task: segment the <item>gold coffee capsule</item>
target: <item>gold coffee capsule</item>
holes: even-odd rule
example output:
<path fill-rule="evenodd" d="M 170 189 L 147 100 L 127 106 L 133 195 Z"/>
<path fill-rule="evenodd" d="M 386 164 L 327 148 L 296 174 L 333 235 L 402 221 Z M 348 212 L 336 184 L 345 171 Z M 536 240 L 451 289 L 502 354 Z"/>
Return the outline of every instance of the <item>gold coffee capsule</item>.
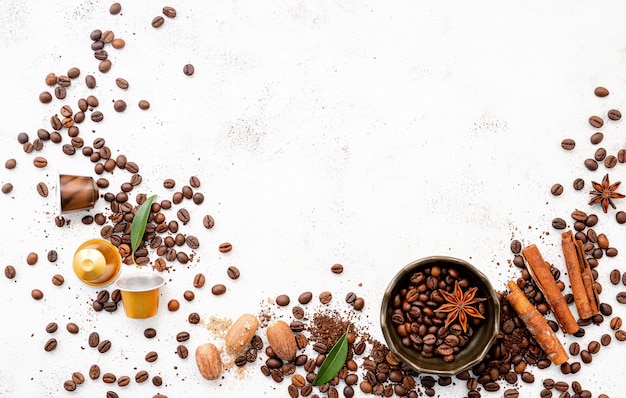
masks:
<path fill-rule="evenodd" d="M 164 280 L 161 276 L 150 273 L 142 272 L 136 272 L 120 277 L 115 284 L 121 293 L 121 297 L 125 313 L 130 318 L 140 319 L 152 317 L 157 314 L 159 299 L 159 288 L 164 284 Z"/>
<path fill-rule="evenodd" d="M 92 286 L 104 286 L 113 282 L 118 276 L 121 270 L 121 258 L 119 252 L 115 246 L 108 241 L 101 239 L 93 239 L 85 242 L 76 250 L 73 261 L 73 268 L 75 273 L 82 282 Z"/>

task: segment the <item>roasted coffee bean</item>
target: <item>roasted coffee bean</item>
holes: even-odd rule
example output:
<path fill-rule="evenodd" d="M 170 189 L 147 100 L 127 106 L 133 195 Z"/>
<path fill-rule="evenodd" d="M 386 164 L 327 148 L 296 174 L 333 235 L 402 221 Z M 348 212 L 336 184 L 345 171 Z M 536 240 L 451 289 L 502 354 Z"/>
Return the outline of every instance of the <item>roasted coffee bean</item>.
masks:
<path fill-rule="evenodd" d="M 612 315 L 613 311 L 612 307 L 610 304 L 606 303 L 601 303 L 599 308 L 602 315 L 607 316 L 608 316 Z"/>
<path fill-rule="evenodd" d="M 137 372 L 135 376 L 135 381 L 138 383 L 142 383 L 146 381 L 149 377 L 148 371 L 142 370 L 138 372 Z"/>
<path fill-rule="evenodd" d="M 185 226 L 190 219 L 190 215 L 187 209 L 182 208 L 177 211 L 177 217 Z M 220 246 L 220 252 L 222 247 L 223 246 Z"/>
<path fill-rule="evenodd" d="M 323 304 L 329 304 L 332 299 L 332 293 L 328 291 L 323 291 L 325 292 L 320 293 L 319 298 L 320 302 Z"/>
<path fill-rule="evenodd" d="M 190 76 L 194 74 L 195 70 L 194 66 L 191 64 L 187 64 L 183 66 L 183 73 L 188 76 Z"/>
<path fill-rule="evenodd" d="M 584 180 L 581 178 L 576 178 L 573 183 L 573 188 L 576 190 L 580 190 L 584 188 Z"/>
<path fill-rule="evenodd" d="M 48 163 L 46 158 L 42 157 L 35 157 L 33 161 L 34 166 L 38 168 L 42 168 L 46 167 Z"/>
<path fill-rule="evenodd" d="M 45 343 L 44 348 L 44 350 L 48 352 L 53 351 L 57 346 L 57 341 L 55 338 L 51 338 Z"/>
<path fill-rule="evenodd" d="M 235 280 L 239 278 L 240 276 L 240 272 L 238 268 L 234 266 L 229 266 L 227 269 L 227 274 L 230 279 Z"/>
<path fill-rule="evenodd" d="M 85 379 L 83 374 L 80 372 L 77 371 L 72 373 L 72 381 L 77 385 L 83 384 Z"/>
<path fill-rule="evenodd" d="M 604 166 L 607 168 L 612 168 L 616 166 L 618 162 L 618 158 L 613 155 L 608 155 L 604 160 Z"/>
<path fill-rule="evenodd" d="M 92 364 L 89 370 L 89 376 L 91 380 L 97 380 L 100 376 L 100 369 L 99 365 L 95 364 Z"/>
<path fill-rule="evenodd" d="M 203 224 L 206 229 L 210 229 L 213 228 L 215 222 L 213 217 L 210 215 L 205 215 L 203 218 Z"/>
<path fill-rule="evenodd" d="M 357 311 L 362 311 L 364 307 L 365 303 L 363 298 L 359 297 L 355 299 L 355 300 L 353 303 L 353 308 Z"/>
<path fill-rule="evenodd" d="M 65 99 L 67 94 L 67 90 L 62 86 L 56 86 L 54 90 L 55 97 L 58 99 Z"/>
<path fill-rule="evenodd" d="M 64 383 L 64 389 L 68 391 L 75 391 L 76 387 L 76 383 L 75 383 L 71 380 L 66 380 Z"/>
<path fill-rule="evenodd" d="M 121 38 L 114 38 L 111 43 L 112 47 L 116 49 L 120 49 L 124 47 L 125 47 L 125 41 Z"/>
<path fill-rule="evenodd" d="M 331 266 L 331 272 L 335 274 L 340 274 L 343 272 L 343 268 L 344 269 L 342 264 L 335 264 Z"/>
<path fill-rule="evenodd" d="M 606 249 L 605 254 L 606 252 L 607 257 L 614 257 L 618 254 L 618 250 L 617 249 L 613 247 L 610 247 Z"/>
<path fill-rule="evenodd" d="M 304 318 L 304 310 L 302 307 L 298 306 L 294 306 L 292 309 L 292 313 L 294 317 L 295 318 L 299 320 Z"/>
<path fill-rule="evenodd" d="M 111 342 L 108 340 L 102 340 L 98 345 L 98 351 L 101 353 L 106 353 L 111 347 Z"/>
<path fill-rule="evenodd" d="M 594 94 L 599 97 L 605 97 L 609 95 L 609 91 L 605 87 L 599 86 L 594 89 Z"/>
<path fill-rule="evenodd" d="M 566 221 L 564 219 L 557 217 L 552 220 L 552 227 L 559 230 L 565 229 L 567 225 Z"/>
<path fill-rule="evenodd" d="M 566 150 L 573 150 L 575 146 L 575 141 L 572 139 L 568 138 L 561 141 L 561 147 Z"/>
<path fill-rule="evenodd" d="M 109 384 L 116 383 L 114 382 L 118 379 L 117 378 L 113 373 L 108 372 L 103 374 L 102 379 L 103 382 Z"/>
<path fill-rule="evenodd" d="M 298 332 L 302 332 L 305 328 L 305 326 L 303 322 L 298 320 L 295 320 L 290 323 L 290 328 L 293 332 L 297 333 Z"/>
<path fill-rule="evenodd" d="M 5 277 L 9 279 L 11 279 L 15 278 L 16 274 L 16 268 L 11 265 L 7 265 L 5 268 Z"/>
<path fill-rule="evenodd" d="M 163 7 L 162 11 L 165 16 L 169 18 L 175 18 L 177 13 L 176 14 L 176 10 L 172 7 L 170 6 L 166 6 L 164 7 Z"/>
<path fill-rule="evenodd" d="M 201 273 L 199 273 L 194 276 L 193 285 L 196 288 L 201 288 L 204 286 L 205 282 L 205 276 Z"/>
<path fill-rule="evenodd" d="M 46 327 L 45 329 L 47 333 L 53 333 L 57 331 L 58 327 L 57 323 L 55 322 L 50 322 Z"/>
<path fill-rule="evenodd" d="M 145 356 L 145 360 L 148 362 L 155 362 L 158 358 L 158 353 L 154 351 L 149 351 Z"/>
<path fill-rule="evenodd" d="M 36 187 L 37 193 L 42 197 L 47 197 L 48 195 L 48 186 L 43 182 L 39 182 Z"/>
<path fill-rule="evenodd" d="M 517 398 L 519 397 L 519 393 L 518 390 L 514 389 L 508 389 L 504 391 L 504 393 L 503 397 L 506 398 Z"/>
<path fill-rule="evenodd" d="M 355 301 L 357 299 L 357 295 L 353 292 L 349 292 L 348 294 L 347 292 L 345 299 L 346 303 L 350 304 L 352 305 Z"/>
<path fill-rule="evenodd" d="M 147 338 L 153 338 L 155 337 L 157 333 L 155 329 L 153 328 L 148 328 L 144 330 L 144 336 Z"/>
<path fill-rule="evenodd" d="M 621 113 L 620 111 L 615 109 L 612 109 L 608 111 L 607 115 L 610 120 L 620 120 L 621 118 Z"/>
<path fill-rule="evenodd" d="M 31 297 L 36 300 L 40 300 L 42 299 L 44 295 L 42 291 L 39 289 L 33 289 L 31 292 Z"/>
<path fill-rule="evenodd" d="M 204 201 L 204 196 L 203 194 L 199 192 L 195 192 L 192 197 L 194 204 L 199 205 L 203 203 Z"/>
<path fill-rule="evenodd" d="M 122 78 L 116 78 L 115 82 L 118 87 L 122 89 L 128 89 L 129 85 L 128 81 L 126 79 Z"/>
<path fill-rule="evenodd" d="M 622 324 L 622 319 L 618 316 L 611 318 L 609 325 L 612 330 L 617 330 L 621 328 Z"/>
<path fill-rule="evenodd" d="M 48 261 L 53 263 L 57 261 L 58 257 L 58 254 L 56 250 L 50 250 L 49 252 L 48 250 L 47 257 Z"/>
<path fill-rule="evenodd" d="M 579 343 L 575 342 L 574 342 L 570 344 L 569 349 L 569 353 L 574 356 L 578 355 L 580 352 L 580 347 Z"/>
<path fill-rule="evenodd" d="M 188 322 L 191 324 L 198 324 L 200 321 L 200 317 L 198 313 L 194 312 L 192 313 L 190 313 L 188 317 Z"/>
<path fill-rule="evenodd" d="M 180 307 L 180 303 L 175 299 L 171 299 L 168 303 L 168 307 L 169 311 L 177 311 Z"/>
<path fill-rule="evenodd" d="M 162 16 L 158 16 L 154 17 L 151 23 L 151 26 L 155 28 L 158 28 L 162 26 L 165 20 L 164 19 Z"/>
<path fill-rule="evenodd" d="M 563 192 L 563 187 L 561 184 L 557 183 L 551 186 L 551 194 L 555 196 L 560 196 Z"/>
<path fill-rule="evenodd" d="M 232 244 L 227 242 L 223 242 L 225 243 L 220 244 L 218 248 L 221 253 L 226 253 L 231 251 L 232 249 Z"/>
<path fill-rule="evenodd" d="M 193 301 L 195 297 L 195 295 L 192 291 L 188 290 L 184 292 L 183 297 L 188 301 Z"/>
<path fill-rule="evenodd" d="M 604 122 L 604 120 L 600 117 L 595 115 L 588 118 L 590 119 L 588 120 L 590 125 L 595 128 L 600 128 L 603 126 Z"/>
<path fill-rule="evenodd" d="M 91 332 L 88 338 L 88 343 L 90 347 L 95 348 L 99 345 L 100 341 L 100 337 L 98 333 L 96 332 Z"/>
<path fill-rule="evenodd" d="M 2 187 L 2 193 L 7 194 L 11 192 L 13 188 L 13 185 L 10 183 L 5 183 Z"/>
<path fill-rule="evenodd" d="M 115 101 L 113 107 L 116 112 L 122 112 L 126 110 L 127 106 L 127 105 L 125 101 L 121 99 L 119 99 Z"/>
<path fill-rule="evenodd" d="M 211 291 L 213 295 L 221 295 L 225 293 L 226 291 L 226 286 L 222 284 L 216 284 L 212 287 Z"/>
<path fill-rule="evenodd" d="M 86 86 L 90 89 L 92 89 L 96 87 L 96 80 L 94 76 L 92 75 L 86 75 L 85 78 L 85 82 Z"/>
<path fill-rule="evenodd" d="M 580 354 L 581 359 L 583 362 L 583 363 L 587 364 L 591 362 L 592 362 L 592 356 L 590 352 L 586 350 L 582 350 Z"/>
<path fill-rule="evenodd" d="M 150 108 L 150 104 L 149 101 L 145 100 L 140 100 L 138 103 L 138 107 L 143 110 L 146 110 Z"/>
<path fill-rule="evenodd" d="M 598 148 L 594 153 L 594 159 L 599 162 L 604 160 L 607 154 L 606 149 L 601 147 L 602 148 Z"/>
<path fill-rule="evenodd" d="M 289 295 L 281 294 L 276 297 L 275 301 L 278 306 L 285 306 L 289 305 L 290 301 Z"/>
<path fill-rule="evenodd" d="M 12 158 L 5 160 L 5 168 L 8 169 L 14 169 L 16 166 L 16 159 Z"/>
<path fill-rule="evenodd" d="M 63 276 L 59 274 L 55 274 L 52 278 L 52 284 L 56 286 L 60 286 L 63 285 L 64 281 L 64 277 Z"/>
<path fill-rule="evenodd" d="M 598 169 L 598 164 L 596 160 L 591 158 L 587 158 L 584 162 L 584 166 L 589 170 L 592 171 L 594 171 Z"/>
<path fill-rule="evenodd" d="M 153 385 L 157 386 L 161 386 L 162 384 L 162 379 L 161 377 L 157 375 L 152 378 L 152 381 Z"/>
<path fill-rule="evenodd" d="M 38 260 L 38 254 L 35 252 L 31 252 L 27 255 L 26 259 L 26 263 L 31 266 L 36 264 Z"/>
<path fill-rule="evenodd" d="M 616 296 L 616 300 L 621 304 L 626 304 L 626 292 L 619 292 Z"/>
<path fill-rule="evenodd" d="M 104 115 L 99 111 L 94 111 L 91 115 L 91 120 L 95 122 L 100 122 L 104 119 Z"/>
<path fill-rule="evenodd" d="M 307 291 L 300 294 L 298 298 L 298 302 L 303 305 L 307 304 L 311 301 L 313 296 L 312 293 Z"/>
<path fill-rule="evenodd" d="M 624 331 L 620 329 L 615 332 L 615 337 L 618 341 L 622 342 L 626 340 L 626 331 Z"/>
<path fill-rule="evenodd" d="M 188 348 L 183 345 L 178 345 L 176 351 L 177 355 L 182 359 L 184 359 L 188 357 Z"/>

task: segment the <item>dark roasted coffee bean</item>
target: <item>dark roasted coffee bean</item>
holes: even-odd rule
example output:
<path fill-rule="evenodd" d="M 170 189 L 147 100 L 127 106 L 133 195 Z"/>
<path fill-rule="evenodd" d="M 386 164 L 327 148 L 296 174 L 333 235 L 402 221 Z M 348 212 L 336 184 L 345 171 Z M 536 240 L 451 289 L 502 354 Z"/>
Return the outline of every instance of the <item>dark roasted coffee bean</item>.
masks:
<path fill-rule="evenodd" d="M 504 393 L 503 397 L 506 398 L 517 398 L 519 397 L 519 393 L 518 390 L 514 389 L 508 389 L 504 391 Z"/>
<path fill-rule="evenodd" d="M 199 192 L 195 192 L 192 197 L 194 204 L 199 205 L 203 203 L 204 201 L 204 196 L 203 194 Z"/>
<path fill-rule="evenodd" d="M 357 295 L 353 292 L 349 292 L 348 294 L 347 292 L 345 299 L 346 303 L 350 304 L 352 305 L 355 301 L 357 299 Z"/>
<path fill-rule="evenodd" d="M 108 340 L 104 340 L 99 343 L 97 348 L 100 353 L 104 353 L 108 351 L 111 347 L 111 342 Z"/>
<path fill-rule="evenodd" d="M 40 300 L 42 299 L 44 295 L 42 291 L 39 289 L 33 289 L 31 292 L 31 297 L 35 300 Z"/>
<path fill-rule="evenodd" d="M 53 351 L 57 346 L 57 341 L 55 338 L 51 338 L 45 343 L 44 348 L 44 350 L 48 352 Z"/>
<path fill-rule="evenodd" d="M 616 166 L 618 162 L 617 157 L 616 157 L 613 155 L 608 155 L 604 160 L 604 166 L 607 168 L 612 168 Z"/>
<path fill-rule="evenodd" d="M 596 160 L 591 158 L 587 158 L 584 162 L 584 166 L 589 170 L 592 171 L 594 171 L 598 169 L 598 164 Z"/>
<path fill-rule="evenodd" d="M 320 302 L 323 304 L 329 304 L 332 299 L 332 293 L 328 291 L 323 291 L 325 292 L 320 293 L 319 298 Z"/>
<path fill-rule="evenodd" d="M 580 347 L 579 343 L 575 342 L 574 342 L 570 344 L 569 349 L 569 353 L 574 356 L 578 355 L 580 352 Z"/>
<path fill-rule="evenodd" d="M 11 279 L 15 278 L 16 274 L 16 269 L 11 265 L 7 265 L 5 268 L 5 277 L 9 279 Z"/>
<path fill-rule="evenodd" d="M 192 313 L 190 313 L 188 317 L 188 322 L 191 324 L 198 324 L 200 321 L 200 317 L 198 313 L 194 312 Z"/>
<path fill-rule="evenodd" d="M 579 190 L 583 189 L 585 184 L 583 179 L 581 178 L 576 178 L 573 183 L 573 187 L 575 190 Z"/>
<path fill-rule="evenodd" d="M 615 109 L 612 109 L 608 111 L 607 115 L 610 120 L 620 120 L 621 118 L 621 113 L 620 111 Z"/>
<path fill-rule="evenodd" d="M 601 337 L 600 342 L 602 346 L 607 346 L 610 344 L 612 339 L 610 335 L 608 334 L 603 334 Z"/>
<path fill-rule="evenodd" d="M 599 162 L 604 160 L 607 154 L 606 149 L 601 147 L 602 148 L 598 148 L 594 153 L 594 159 Z"/>
<path fill-rule="evenodd" d="M 175 18 L 177 13 L 176 14 L 176 10 L 172 7 L 170 6 L 166 6 L 164 7 L 163 7 L 162 11 L 165 16 L 169 18 Z"/>
<path fill-rule="evenodd" d="M 588 118 L 590 119 L 588 120 L 590 125 L 595 128 L 600 128 L 603 126 L 604 122 L 604 120 L 600 117 L 595 115 Z"/>
<path fill-rule="evenodd" d="M 231 251 L 232 249 L 232 244 L 227 242 L 223 242 L 225 243 L 221 243 L 218 248 L 221 253 L 226 253 Z"/>
<path fill-rule="evenodd" d="M 89 372 L 89 376 L 91 380 L 97 380 L 100 376 L 100 369 L 99 365 L 95 364 L 94 364 L 90 367 Z"/>
<path fill-rule="evenodd" d="M 148 362 L 155 362 L 158 358 L 158 354 L 154 351 L 149 351 L 145 356 L 145 360 Z"/>
<path fill-rule="evenodd" d="M 190 218 L 190 214 L 189 213 L 186 209 L 182 208 L 177 211 L 177 216 L 180 221 L 185 225 L 189 222 Z"/>
<path fill-rule="evenodd" d="M 10 183 L 4 183 L 2 187 L 2 193 L 7 194 L 11 192 L 13 188 L 13 185 Z"/>
<path fill-rule="evenodd" d="M 555 196 L 560 196 L 563 192 L 563 187 L 561 184 L 555 183 L 557 184 L 552 185 L 551 190 L 551 194 Z"/>
<path fill-rule="evenodd" d="M 46 327 L 46 329 L 45 329 L 47 333 L 53 333 L 57 331 L 58 327 L 57 323 L 55 322 L 50 322 Z"/>
<path fill-rule="evenodd" d="M 313 296 L 312 293 L 313 292 L 303 292 L 303 293 L 299 295 L 298 300 L 299 303 L 303 305 L 307 304 L 311 301 Z"/>
<path fill-rule="evenodd" d="M 596 354 L 599 352 L 601 345 L 598 341 L 592 340 L 588 345 L 588 351 L 592 354 Z"/>
<path fill-rule="evenodd" d="M 146 381 L 149 377 L 148 371 L 142 370 L 138 372 L 137 372 L 135 376 L 135 381 L 138 383 L 142 383 Z"/>
<path fill-rule="evenodd" d="M 91 120 L 95 122 L 100 122 L 103 120 L 104 116 L 101 111 L 94 111 L 91 115 Z"/>
<path fill-rule="evenodd" d="M 116 382 L 117 378 L 113 373 L 107 372 L 102 375 L 102 380 L 104 383 L 111 384 Z"/>
<path fill-rule="evenodd" d="M 599 97 L 605 97 L 609 95 L 609 91 L 605 87 L 599 86 L 594 89 L 594 94 Z"/>
<path fill-rule="evenodd" d="M 183 66 L 183 73 L 188 76 L 190 76 L 194 74 L 195 70 L 194 66 L 191 64 L 187 64 Z"/>
<path fill-rule="evenodd" d="M 335 264 L 331 266 L 331 272 L 337 274 L 341 274 L 343 271 L 343 265 L 341 264 Z"/>
<path fill-rule="evenodd" d="M 238 268 L 234 266 L 229 266 L 227 269 L 227 274 L 230 279 L 235 280 L 239 278 L 240 276 L 240 272 Z"/>
<path fill-rule="evenodd" d="M 55 97 L 58 99 L 65 99 L 67 94 L 67 90 L 62 86 L 56 86 L 54 90 Z"/>
<path fill-rule="evenodd" d="M 204 286 L 206 278 L 205 278 L 204 274 L 200 273 L 199 273 L 194 276 L 193 285 L 196 288 L 201 288 Z"/>
<path fill-rule="evenodd" d="M 626 340 L 626 331 L 620 329 L 615 332 L 615 337 L 618 341 L 622 342 Z"/>
<path fill-rule="evenodd" d="M 52 281 L 53 285 L 58 286 L 59 286 L 63 285 L 64 281 L 64 277 L 63 276 L 59 274 L 55 274 L 54 276 L 53 274 Z"/>
<path fill-rule="evenodd" d="M 568 139 L 570 138 L 562 140 L 561 145 L 562 148 L 566 150 L 573 150 L 575 146 L 575 141 L 572 139 Z"/>
<path fill-rule="evenodd" d="M 113 107 L 116 112 L 122 112 L 126 110 L 127 106 L 127 105 L 125 101 L 121 99 L 119 99 L 115 101 Z"/>
<path fill-rule="evenodd" d="M 162 26 L 164 22 L 164 18 L 161 16 L 158 16 L 154 17 L 151 23 L 151 26 L 155 28 L 158 28 Z"/>
<path fill-rule="evenodd" d="M 552 220 L 552 226 L 553 228 L 561 230 L 566 228 L 567 224 L 565 220 L 561 218 L 557 217 Z"/>
<path fill-rule="evenodd" d="M 39 182 L 36 187 L 36 189 L 38 193 L 41 197 L 47 197 L 48 195 L 48 189 L 47 185 L 43 182 Z"/>
<path fill-rule="evenodd" d="M 216 284 L 212 287 L 211 291 L 213 295 L 221 295 L 225 293 L 226 291 L 226 286 L 222 284 Z"/>
<path fill-rule="evenodd" d="M 602 315 L 607 316 L 611 316 L 613 312 L 612 306 L 610 304 L 606 303 L 601 303 L 599 308 Z"/>
<path fill-rule="evenodd" d="M 285 306 L 289 305 L 290 301 L 290 299 L 288 295 L 282 294 L 276 297 L 275 301 L 278 306 Z"/>
<path fill-rule="evenodd" d="M 182 359 L 186 359 L 188 356 L 188 348 L 183 345 L 178 345 L 176 351 L 177 355 Z"/>
<path fill-rule="evenodd" d="M 35 157 L 33 161 L 33 165 L 38 168 L 42 168 L 46 167 L 48 163 L 46 158 L 42 157 Z"/>
<path fill-rule="evenodd" d="M 66 380 L 64 383 L 64 389 L 68 391 L 75 391 L 76 389 L 76 383 L 71 380 Z"/>
<path fill-rule="evenodd" d="M 213 217 L 210 215 L 205 215 L 203 218 L 203 224 L 206 229 L 210 229 L 213 228 L 215 222 L 214 221 Z"/>
<path fill-rule="evenodd" d="M 88 342 L 89 346 L 93 348 L 95 348 L 99 345 L 100 341 L 100 338 L 98 333 L 97 332 L 93 332 L 89 335 Z"/>
<path fill-rule="evenodd" d="M 621 304 L 626 304 L 626 292 L 619 292 L 616 296 L 616 300 Z"/>

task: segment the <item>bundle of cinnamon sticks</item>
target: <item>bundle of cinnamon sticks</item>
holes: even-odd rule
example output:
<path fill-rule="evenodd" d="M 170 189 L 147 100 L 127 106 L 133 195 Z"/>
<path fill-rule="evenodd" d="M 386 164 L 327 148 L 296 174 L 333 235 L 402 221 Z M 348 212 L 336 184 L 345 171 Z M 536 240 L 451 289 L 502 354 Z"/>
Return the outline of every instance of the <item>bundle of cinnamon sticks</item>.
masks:
<path fill-rule="evenodd" d="M 562 249 L 577 312 L 580 319 L 588 319 L 599 313 L 599 299 L 594 287 L 594 282 L 590 267 L 585 257 L 582 242 L 576 239 L 571 230 L 563 233 L 561 237 Z M 528 270 L 533 280 L 542 293 L 556 320 L 564 333 L 573 334 L 579 330 L 579 326 L 550 270 L 551 264 L 544 260 L 536 245 L 532 244 L 522 248 L 522 254 L 526 260 Z M 518 314 L 531 334 L 555 365 L 559 365 L 566 362 L 569 358 L 558 338 L 552 330 L 543 316 L 528 300 L 514 281 L 509 281 L 508 286 L 511 292 L 506 298 Z"/>

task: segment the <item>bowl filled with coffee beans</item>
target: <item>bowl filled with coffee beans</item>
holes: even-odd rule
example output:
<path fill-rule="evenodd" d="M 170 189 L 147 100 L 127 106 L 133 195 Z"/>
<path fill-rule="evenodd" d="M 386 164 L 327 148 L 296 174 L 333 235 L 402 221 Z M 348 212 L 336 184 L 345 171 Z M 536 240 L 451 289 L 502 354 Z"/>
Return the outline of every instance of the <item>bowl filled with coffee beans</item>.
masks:
<path fill-rule="evenodd" d="M 393 278 L 385 291 L 381 305 L 380 320 L 383 334 L 389 348 L 396 357 L 419 372 L 441 375 L 455 375 L 474 366 L 482 360 L 496 339 L 499 332 L 500 304 L 495 291 L 487 277 L 475 267 L 461 259 L 445 256 L 430 256 L 411 262 L 399 271 Z"/>

